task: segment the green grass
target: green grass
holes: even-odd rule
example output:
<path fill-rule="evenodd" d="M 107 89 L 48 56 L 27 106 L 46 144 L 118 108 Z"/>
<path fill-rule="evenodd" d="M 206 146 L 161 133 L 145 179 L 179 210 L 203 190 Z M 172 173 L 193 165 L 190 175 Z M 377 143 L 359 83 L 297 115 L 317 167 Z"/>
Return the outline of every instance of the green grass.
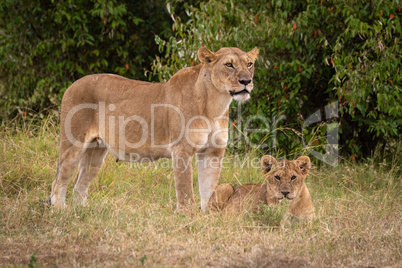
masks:
<path fill-rule="evenodd" d="M 399 164 L 395 163 L 391 166 L 375 165 L 369 162 L 361 164 L 345 163 L 335 168 L 329 167 L 314 168 L 308 178 L 308 186 L 312 195 L 317 217 L 311 226 L 300 223 L 281 224 L 281 219 L 288 204 L 284 202 L 275 208 L 264 208 L 266 215 L 247 214 L 230 216 L 213 213 L 201 213 L 197 211 L 192 216 L 174 212 L 176 204 L 173 175 L 169 159 L 145 165 L 131 165 L 127 163 L 116 163 L 109 154 L 98 177 L 90 186 L 88 203 L 86 207 L 71 205 L 71 184 L 67 196 L 68 207 L 62 210 L 43 206 L 42 202 L 49 194 L 56 171 L 58 152 L 58 130 L 51 120 L 44 120 L 41 128 L 28 125 L 21 129 L 3 128 L 0 133 L 0 266 L 17 266 L 24 265 L 39 266 L 143 266 L 224 267 L 303 266 L 336 267 L 349 266 L 366 267 L 401 266 L 401 225 L 401 181 Z M 240 166 L 239 161 L 250 160 L 244 157 L 236 162 L 229 154 L 220 181 L 234 184 L 263 182 L 260 171 L 248 165 Z M 196 178 L 194 184 L 198 205 L 199 199 Z"/>

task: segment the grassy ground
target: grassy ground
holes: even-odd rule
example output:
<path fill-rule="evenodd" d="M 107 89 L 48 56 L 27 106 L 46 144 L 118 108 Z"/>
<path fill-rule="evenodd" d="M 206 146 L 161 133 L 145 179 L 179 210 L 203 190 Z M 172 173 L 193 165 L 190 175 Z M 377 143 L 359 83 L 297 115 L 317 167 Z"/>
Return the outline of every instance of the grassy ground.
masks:
<path fill-rule="evenodd" d="M 86 207 L 69 206 L 65 209 L 45 208 L 40 201 L 48 196 L 56 171 L 58 135 L 57 128 L 48 121 L 40 128 L 26 126 L 24 130 L 4 129 L 0 131 L 0 266 L 17 266 L 30 264 L 34 266 L 127 266 L 240 267 L 284 266 L 289 267 L 367 267 L 402 266 L 401 255 L 402 236 L 401 227 L 401 182 L 399 164 L 373 167 L 370 163 L 357 165 L 345 163 L 335 168 L 314 168 L 308 178 L 308 186 L 312 195 L 317 217 L 311 226 L 296 223 L 281 225 L 280 220 L 286 208 L 286 202 L 263 216 L 249 214 L 233 216 L 197 212 L 193 215 L 183 215 L 175 212 L 175 194 L 172 168 L 167 160 L 145 165 L 132 165 L 125 163 L 116 163 L 110 154 L 98 178 L 91 184 L 89 201 Z M 247 157 L 234 160 L 229 156 L 220 181 L 235 183 L 263 182 L 259 170 L 247 165 L 240 167 L 238 161 L 249 161 Z M 196 198 L 199 204 L 197 183 L 195 179 Z M 71 186 L 66 199 L 71 202 Z"/>

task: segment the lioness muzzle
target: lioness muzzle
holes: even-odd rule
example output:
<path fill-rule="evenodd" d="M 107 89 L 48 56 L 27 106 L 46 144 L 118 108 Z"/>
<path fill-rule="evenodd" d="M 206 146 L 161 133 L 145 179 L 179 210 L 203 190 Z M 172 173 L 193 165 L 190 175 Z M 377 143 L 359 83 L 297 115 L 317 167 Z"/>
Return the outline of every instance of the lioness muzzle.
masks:
<path fill-rule="evenodd" d="M 243 90 L 238 92 L 230 91 L 230 95 L 233 96 L 243 94 L 249 94 L 251 93 L 247 90 L 245 89 Z"/>

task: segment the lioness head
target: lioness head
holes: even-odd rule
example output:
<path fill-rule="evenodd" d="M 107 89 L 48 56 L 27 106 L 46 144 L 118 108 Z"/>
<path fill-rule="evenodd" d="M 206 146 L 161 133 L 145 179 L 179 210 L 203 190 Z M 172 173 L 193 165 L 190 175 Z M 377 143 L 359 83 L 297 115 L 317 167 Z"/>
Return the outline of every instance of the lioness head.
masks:
<path fill-rule="evenodd" d="M 265 177 L 267 181 L 267 186 L 276 199 L 281 200 L 285 197 L 290 200 L 298 197 L 305 182 L 305 179 L 311 167 L 311 163 L 308 156 L 302 156 L 297 159 L 292 161 L 284 160 L 279 162 L 273 157 L 269 155 L 264 155 L 261 160 L 261 167 L 263 171 Z"/>
<path fill-rule="evenodd" d="M 213 85 L 219 90 L 231 95 L 236 101 L 245 102 L 250 98 L 250 92 L 252 91 L 253 87 L 254 63 L 258 55 L 259 51 L 256 46 L 254 49 L 247 53 L 237 48 L 223 48 L 215 53 L 212 52 L 206 48 L 199 49 L 198 54 L 198 58 L 206 68 L 210 70 L 211 74 L 210 78 Z"/>

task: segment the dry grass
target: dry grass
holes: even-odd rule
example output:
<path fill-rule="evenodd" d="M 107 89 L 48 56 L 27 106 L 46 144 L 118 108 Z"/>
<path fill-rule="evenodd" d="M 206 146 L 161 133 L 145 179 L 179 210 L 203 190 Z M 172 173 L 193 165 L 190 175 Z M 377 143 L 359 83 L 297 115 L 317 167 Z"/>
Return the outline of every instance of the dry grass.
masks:
<path fill-rule="evenodd" d="M 397 163 L 392 167 L 374 167 L 370 164 L 362 165 L 344 164 L 340 167 L 314 169 L 309 177 L 308 182 L 316 209 L 317 217 L 311 227 L 300 223 L 280 224 L 280 219 L 286 207 L 285 203 L 273 210 L 267 208 L 267 215 L 246 215 L 228 216 L 210 213 L 189 215 L 175 213 L 175 194 L 172 168 L 163 161 L 143 166 L 117 163 L 109 156 L 98 178 L 91 184 L 89 202 L 86 207 L 69 206 L 63 210 L 44 207 L 41 202 L 48 196 L 56 171 L 58 134 L 57 128 L 51 125 L 51 121 L 45 121 L 39 129 L 29 126 L 23 130 L 3 129 L 0 135 L 0 266 L 17 266 L 30 264 L 34 266 L 128 266 L 239 267 L 300 267 L 305 266 L 312 267 L 368 267 L 401 266 L 401 183 Z M 260 182 L 262 178 L 257 170 L 246 166 L 241 168 L 232 162 L 222 171 L 221 181 L 235 183 Z M 67 199 L 71 201 L 71 187 Z"/>

